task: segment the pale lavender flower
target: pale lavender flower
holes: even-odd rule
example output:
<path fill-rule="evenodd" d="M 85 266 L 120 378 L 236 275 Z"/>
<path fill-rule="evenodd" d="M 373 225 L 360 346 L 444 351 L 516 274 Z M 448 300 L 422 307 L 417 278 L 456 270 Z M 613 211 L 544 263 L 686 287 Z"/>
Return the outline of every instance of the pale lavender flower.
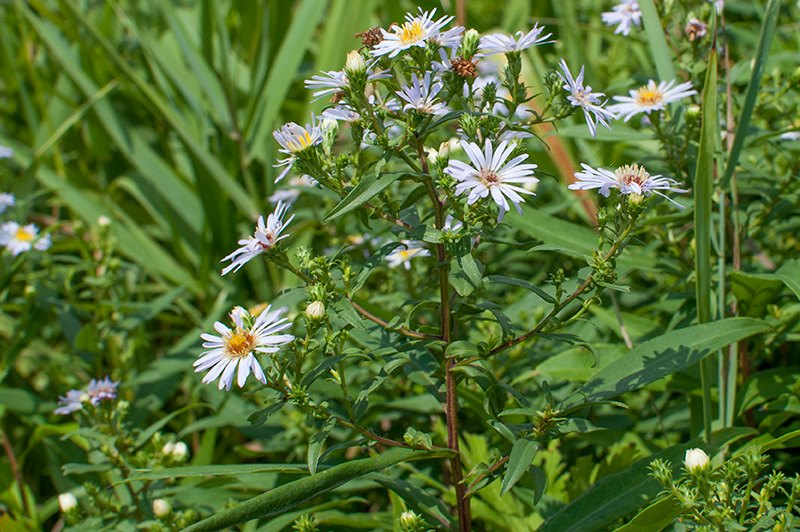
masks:
<path fill-rule="evenodd" d="M 495 150 L 490 140 L 486 139 L 483 152 L 477 144 L 461 141 L 461 145 L 470 160 L 471 164 L 451 159 L 448 166 L 443 171 L 458 180 L 455 190 L 456 194 L 468 193 L 467 204 L 471 205 L 480 199 L 490 195 L 499 208 L 498 222 L 502 220 L 509 208 L 508 201 L 510 200 L 521 215 L 520 203 L 525 201 L 521 194 L 533 195 L 533 192 L 519 186 L 528 183 L 535 183 L 539 180 L 533 176 L 537 164 L 520 164 L 528 158 L 527 154 L 520 155 L 506 162 L 516 145 L 503 140 Z"/>
<path fill-rule="evenodd" d="M 608 197 L 611 189 L 618 189 L 622 194 L 629 195 L 634 194 L 642 196 L 647 196 L 654 193 L 663 197 L 682 208 L 682 206 L 667 196 L 663 192 L 685 193 L 687 191 L 678 187 L 678 182 L 672 179 L 658 175 L 652 176 L 647 172 L 645 168 L 636 164 L 621 166 L 614 172 L 601 168 L 595 169 L 582 163 L 583 171 L 574 174 L 578 181 L 569 185 L 571 190 L 588 190 L 597 189 L 602 196 Z"/>
<path fill-rule="evenodd" d="M 15 196 L 9 193 L 0 193 L 0 214 L 6 211 L 9 207 L 13 207 L 16 203 Z"/>
<path fill-rule="evenodd" d="M 111 381 L 110 377 L 106 376 L 103 380 L 98 380 L 92 379 L 87 388 L 87 392 L 90 402 L 96 407 L 101 401 L 112 400 L 116 399 L 116 392 L 120 382 Z"/>
<path fill-rule="evenodd" d="M 323 71 L 320 75 L 316 75 L 305 81 L 305 87 L 310 90 L 317 90 L 312 93 L 315 101 L 329 94 L 334 94 L 342 92 L 349 87 L 349 80 L 346 70 L 340 71 Z M 391 77 L 391 73 L 386 71 L 378 72 L 373 72 L 367 67 L 367 82 L 372 82 L 381 79 Z"/>
<path fill-rule="evenodd" d="M 11 148 L 4 146 L 0 145 L 0 159 L 5 159 L 14 157 L 13 156 L 14 152 Z"/>
<path fill-rule="evenodd" d="M 573 78 L 567 65 L 566 61 L 562 58 L 560 63 L 563 73 L 558 73 L 565 85 L 562 87 L 569 92 L 568 100 L 574 107 L 579 107 L 583 110 L 585 119 L 591 135 L 596 137 L 596 124 L 600 124 L 611 130 L 608 120 L 615 118 L 615 114 L 610 110 L 605 109 L 603 106 L 606 102 L 599 99 L 605 96 L 604 93 L 599 93 L 592 92 L 591 86 L 584 86 L 583 82 L 584 78 L 584 67 L 582 66 L 577 78 Z"/>
<path fill-rule="evenodd" d="M 231 271 L 236 272 L 249 261 L 259 255 L 273 248 L 277 242 L 289 236 L 288 234 L 282 235 L 280 234 L 293 219 L 294 215 L 284 222 L 283 219 L 289 207 L 287 203 L 278 202 L 274 212 L 269 215 L 265 224 L 263 216 L 259 216 L 258 222 L 253 236 L 238 240 L 240 247 L 222 259 L 221 262 L 228 260 L 232 263 L 223 269 L 221 274 L 225 275 Z"/>
<path fill-rule="evenodd" d="M 676 81 L 663 81 L 657 84 L 654 80 L 649 80 L 648 84 L 637 89 L 629 91 L 630 96 L 614 96 L 613 99 L 619 103 L 609 106 L 609 110 L 619 114 L 627 122 L 632 117 L 642 112 L 649 115 L 653 111 L 661 111 L 669 104 L 697 93 L 692 87 L 692 82 L 686 82 L 675 86 Z"/>
<path fill-rule="evenodd" d="M 602 21 L 608 26 L 618 25 L 613 33 L 617 34 L 621 33 L 625 36 L 628 36 L 632 26 L 641 26 L 641 12 L 637 0 L 620 0 L 612 9 L 612 11 L 602 13 Z"/>
<path fill-rule="evenodd" d="M 299 197 L 300 193 L 304 190 L 318 185 L 318 181 L 308 175 L 304 175 L 299 177 L 294 177 L 289 180 L 287 188 L 276 190 L 267 200 L 272 204 L 285 203 L 290 206 Z"/>
<path fill-rule="evenodd" d="M 274 137 L 281 147 L 279 151 L 289 156 L 279 161 L 276 167 L 284 166 L 284 169 L 275 180 L 277 184 L 291 169 L 299 153 L 317 144 L 322 141 L 323 131 L 319 126 L 308 124 L 303 127 L 291 121 L 272 133 Z"/>
<path fill-rule="evenodd" d="M 422 82 L 417 78 L 416 74 L 412 74 L 411 84 L 404 87 L 395 93 L 401 98 L 408 103 L 402 108 L 407 111 L 413 109 L 421 113 L 437 115 L 444 114 L 447 112 L 446 104 L 434 100 L 444 85 L 438 82 L 431 84 L 431 72 L 426 72 Z"/>
<path fill-rule="evenodd" d="M 453 16 L 445 16 L 436 21 L 432 20 L 437 10 L 424 11 L 419 7 L 419 14 L 415 16 L 408 12 L 405 17 L 406 22 L 401 25 L 393 25 L 389 31 L 381 29 L 383 40 L 375 46 L 371 52 L 373 56 L 384 56 L 395 57 L 401 52 L 415 46 L 424 48 L 431 39 L 438 37 L 443 27 L 453 20 Z"/>
<path fill-rule="evenodd" d="M 514 36 L 498 33 L 486 35 L 481 38 L 479 47 L 481 51 L 480 56 L 486 56 L 496 54 L 514 52 L 519 52 L 531 47 L 556 42 L 547 40 L 553 35 L 551 34 L 541 35 L 545 29 L 536 23 L 533 28 L 527 34 L 519 30 Z"/>
<path fill-rule="evenodd" d="M 386 258 L 389 265 L 392 268 L 402 265 L 408 271 L 411 267 L 411 260 L 416 257 L 429 256 L 430 252 L 417 242 L 404 240 L 397 246 L 403 246 L 392 251 Z"/>
<path fill-rule="evenodd" d="M 207 349 L 194 363 L 195 373 L 209 370 L 202 381 L 205 385 L 219 379 L 218 389 L 230 390 L 236 372 L 238 386 L 242 389 L 251 372 L 260 383 L 266 384 L 266 377 L 255 355 L 259 353 L 270 354 L 278 352 L 282 346 L 294 340 L 294 336 L 290 334 L 277 334 L 293 325 L 281 316 L 283 309 L 272 311 L 270 305 L 254 319 L 243 307 L 236 307 L 229 313 L 235 327 L 231 329 L 219 321 L 215 322 L 214 327 L 219 336 L 204 333 L 200 336 L 204 340 L 203 347 Z"/>
<path fill-rule="evenodd" d="M 82 410 L 84 401 L 89 401 L 89 396 L 84 390 L 69 390 L 65 396 L 59 398 L 58 404 L 61 405 L 52 412 L 58 415 L 67 415 L 79 410 Z"/>

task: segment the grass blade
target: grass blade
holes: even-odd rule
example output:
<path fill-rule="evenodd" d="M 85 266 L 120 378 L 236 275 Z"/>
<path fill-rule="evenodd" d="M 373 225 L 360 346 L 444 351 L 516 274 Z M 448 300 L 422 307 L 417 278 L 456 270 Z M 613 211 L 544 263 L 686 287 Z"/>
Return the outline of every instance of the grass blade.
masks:
<path fill-rule="evenodd" d="M 652 53 L 659 79 L 666 81 L 676 79 L 676 74 L 671 52 L 667 44 L 662 26 L 653 0 L 639 0 L 639 4 L 642 15 L 643 22 L 649 45 Z"/>

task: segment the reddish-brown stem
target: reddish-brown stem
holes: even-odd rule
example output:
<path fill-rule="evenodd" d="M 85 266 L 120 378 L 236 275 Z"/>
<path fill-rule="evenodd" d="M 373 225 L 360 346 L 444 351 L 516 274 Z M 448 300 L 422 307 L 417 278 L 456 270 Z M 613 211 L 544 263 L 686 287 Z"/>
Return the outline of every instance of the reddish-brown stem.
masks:
<path fill-rule="evenodd" d="M 456 376 L 453 371 L 456 365 L 455 359 L 451 357 L 446 357 L 445 364 L 445 383 L 446 389 L 445 410 L 448 439 L 448 448 L 454 453 L 450 461 L 452 482 L 455 486 L 459 532 L 469 532 L 471 528 L 471 518 L 469 501 L 466 495 L 466 487 L 463 481 L 462 465 L 460 460 L 458 434 L 458 405 Z M 441 243 L 436 245 L 436 252 L 439 270 L 440 304 L 440 317 L 441 339 L 447 347 L 451 340 L 451 331 L 448 268 L 445 246 Z M 431 179 L 426 179 L 425 185 L 434 207 L 436 228 L 441 230 L 444 226 L 443 204 L 438 195 Z M 423 172 L 430 176 L 429 168 L 425 154 L 422 141 L 417 141 L 417 152 Z"/>
<path fill-rule="evenodd" d="M 466 496 L 471 497 L 476 486 L 485 478 L 489 475 L 494 473 L 498 470 L 509 460 L 509 456 L 504 456 L 498 460 L 493 464 L 489 467 L 488 471 L 481 474 L 471 483 L 467 492 Z"/>
<path fill-rule="evenodd" d="M 26 515 L 30 515 L 30 509 L 23 478 L 14 452 L 5 430 L 2 430 L 2 444 L 9 461 L 9 465 L 12 473 L 15 479 L 20 493 L 20 497 L 23 509 Z"/>
<path fill-rule="evenodd" d="M 389 323 L 386 321 L 376 316 L 365 309 L 353 300 L 348 298 L 349 301 L 357 312 L 367 319 L 387 329 L 388 330 L 396 332 L 405 336 L 417 339 L 427 339 L 436 340 L 441 339 L 437 336 L 419 332 L 403 328 L 388 328 Z"/>

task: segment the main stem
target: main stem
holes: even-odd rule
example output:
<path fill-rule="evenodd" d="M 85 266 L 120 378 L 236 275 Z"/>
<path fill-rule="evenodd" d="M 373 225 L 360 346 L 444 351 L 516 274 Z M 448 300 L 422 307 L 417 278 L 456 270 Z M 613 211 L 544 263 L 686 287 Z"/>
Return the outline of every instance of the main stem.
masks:
<path fill-rule="evenodd" d="M 455 487 L 457 512 L 460 532 L 469 532 L 471 528 L 470 507 L 466 487 L 463 481 L 463 476 L 459 450 L 458 429 L 458 404 L 455 372 L 456 360 L 452 357 L 446 357 L 445 366 L 445 379 L 446 389 L 445 410 L 447 429 L 448 447 L 453 453 L 450 463 L 452 481 Z M 450 303 L 449 298 L 449 266 L 446 260 L 446 250 L 442 243 L 436 245 L 437 260 L 439 264 L 440 307 L 440 318 L 441 338 L 445 345 L 445 351 L 451 340 Z M 440 230 L 444 228 L 444 219 L 443 206 L 433 184 L 432 179 L 425 179 L 425 185 L 434 207 L 436 228 Z M 429 169 L 422 140 L 417 140 L 417 147 L 418 156 L 424 173 L 430 176 Z"/>

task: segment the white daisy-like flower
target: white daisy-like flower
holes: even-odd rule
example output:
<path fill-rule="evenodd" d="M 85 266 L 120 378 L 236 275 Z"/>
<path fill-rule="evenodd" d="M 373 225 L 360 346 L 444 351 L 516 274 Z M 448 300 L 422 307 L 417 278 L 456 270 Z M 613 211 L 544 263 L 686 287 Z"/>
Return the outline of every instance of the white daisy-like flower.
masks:
<path fill-rule="evenodd" d="M 472 205 L 480 198 L 485 198 L 491 194 L 492 199 L 500 208 L 498 221 L 502 220 L 505 214 L 509 210 L 508 199 L 513 203 L 518 212 L 522 213 L 520 205 L 525 200 L 520 194 L 532 195 L 534 193 L 518 185 L 539 182 L 533 175 L 536 164 L 522 164 L 528 157 L 527 153 L 520 155 L 506 162 L 516 145 L 503 140 L 495 150 L 490 140 L 486 139 L 483 153 L 477 144 L 461 141 L 461 145 L 472 163 L 468 164 L 457 160 L 451 160 L 444 172 L 452 176 L 459 182 L 456 186 L 456 194 L 468 193 L 467 204 Z"/>
<path fill-rule="evenodd" d="M 532 29 L 527 33 L 519 31 L 514 36 L 499 33 L 491 34 L 481 37 L 479 48 L 481 52 L 478 56 L 486 56 L 496 54 L 514 52 L 519 52 L 531 47 L 554 42 L 548 40 L 553 34 L 540 35 L 545 31 L 545 27 L 540 26 L 536 23 Z"/>
<path fill-rule="evenodd" d="M 14 157 L 13 156 L 14 152 L 11 148 L 1 145 L 0 146 L 0 159 L 5 159 Z"/>
<path fill-rule="evenodd" d="M 609 106 L 609 110 L 619 114 L 627 122 L 631 117 L 643 112 L 649 115 L 653 111 L 659 111 L 664 109 L 666 105 L 698 93 L 692 87 L 691 81 L 675 85 L 676 81 L 663 81 L 657 84 L 654 80 L 649 80 L 648 84 L 637 89 L 630 91 L 630 96 L 614 96 L 613 99 L 619 103 Z"/>
<path fill-rule="evenodd" d="M 308 124 L 304 127 L 292 122 L 290 122 L 273 132 L 273 136 L 281 146 L 280 152 L 289 155 L 285 159 L 279 160 L 279 164 L 275 165 L 277 167 L 285 166 L 285 168 L 275 180 L 276 183 L 282 179 L 291 169 L 299 153 L 321 142 L 323 134 L 322 129 L 317 125 Z"/>
<path fill-rule="evenodd" d="M 624 36 L 628 36 L 632 27 L 641 25 L 641 12 L 637 0 L 620 0 L 618 4 L 613 7 L 612 11 L 602 13 L 602 20 L 605 25 L 610 26 L 617 26 L 614 32 L 616 34 L 622 33 Z"/>
<path fill-rule="evenodd" d="M 461 26 L 457 26 L 447 30 L 433 34 L 429 39 L 430 42 L 444 48 L 457 49 L 461 42 L 465 28 Z"/>
<path fill-rule="evenodd" d="M 800 140 L 800 131 L 790 131 L 780 134 L 778 137 L 779 139 L 789 141 L 795 141 Z"/>
<path fill-rule="evenodd" d="M 303 189 L 317 186 L 319 181 L 307 175 L 303 175 L 303 176 L 291 178 L 288 183 L 288 188 L 277 190 L 267 199 L 271 204 L 284 203 L 291 205 L 299 196 Z"/>
<path fill-rule="evenodd" d="M 343 104 L 324 110 L 321 116 L 326 119 L 351 123 L 360 121 L 362 119 L 361 115 L 350 108 L 349 106 Z"/>
<path fill-rule="evenodd" d="M 412 74 L 411 84 L 403 87 L 395 93 L 407 103 L 402 109 L 406 111 L 413 109 L 421 113 L 437 115 L 444 114 L 447 112 L 446 104 L 434 100 L 443 87 L 442 83 L 438 82 L 431 84 L 431 72 L 426 72 L 422 82 L 417 78 L 416 74 Z"/>
<path fill-rule="evenodd" d="M 591 86 L 584 86 L 583 82 L 584 78 L 584 66 L 582 66 L 577 78 L 573 78 L 566 62 L 562 57 L 560 63 L 563 73 L 558 73 L 562 80 L 566 84 L 562 87 L 569 92 L 568 100 L 574 107 L 579 107 L 583 110 L 585 119 L 591 135 L 596 137 L 596 129 L 598 123 L 611 130 L 608 120 L 616 118 L 615 114 L 609 109 L 602 108 L 606 100 L 601 101 L 600 97 L 605 97 L 604 93 L 599 93 L 592 92 Z"/>
<path fill-rule="evenodd" d="M 394 268 L 401 265 L 408 271 L 411 267 L 411 260 L 416 257 L 430 256 L 430 252 L 419 243 L 417 242 L 404 240 L 398 245 L 403 246 L 393 250 L 386 258 L 390 268 Z"/>
<path fill-rule="evenodd" d="M 266 377 L 261 366 L 254 355 L 258 353 L 270 354 L 278 352 L 280 347 L 294 340 L 294 336 L 290 334 L 277 334 L 293 325 L 285 318 L 281 318 L 282 309 L 271 311 L 269 306 L 254 319 L 243 307 L 236 307 L 229 313 L 234 325 L 233 330 L 220 322 L 215 322 L 214 327 L 219 336 L 205 333 L 201 335 L 204 348 L 208 349 L 194 363 L 195 373 L 209 370 L 201 382 L 207 384 L 219 379 L 218 389 L 230 390 L 235 373 L 237 373 L 237 383 L 241 389 L 252 371 L 256 379 L 266 385 Z"/>
<path fill-rule="evenodd" d="M 102 401 L 107 400 L 114 400 L 116 397 L 116 392 L 120 382 L 111 381 L 110 377 L 106 376 L 103 380 L 98 380 L 92 379 L 87 387 L 86 393 L 88 394 L 91 403 L 96 406 Z"/>
<path fill-rule="evenodd" d="M 334 94 L 342 92 L 349 87 L 349 81 L 346 71 L 323 71 L 320 75 L 316 75 L 305 81 L 305 87 L 310 90 L 316 90 L 313 94 L 315 101 L 329 94 Z M 378 72 L 371 72 L 369 68 L 367 70 L 367 82 L 372 82 L 379 79 L 384 79 L 390 77 L 391 73 L 386 71 Z"/>
<path fill-rule="evenodd" d="M 259 216 L 258 222 L 253 236 L 237 241 L 240 247 L 222 259 L 221 262 L 229 260 L 231 264 L 223 269 L 221 274 L 225 275 L 232 271 L 236 272 L 250 260 L 274 247 L 277 242 L 289 236 L 288 234 L 282 235 L 280 234 L 293 219 L 294 215 L 284 222 L 283 219 L 290 205 L 278 201 L 275 211 L 269 215 L 265 224 L 263 216 Z"/>
<path fill-rule="evenodd" d="M 13 207 L 16 203 L 15 196 L 9 193 L 0 193 L 0 214 L 6 211 L 9 207 Z"/>
<path fill-rule="evenodd" d="M 636 164 L 620 166 L 615 172 L 601 168 L 595 169 L 582 163 L 584 171 L 574 173 L 578 181 L 569 185 L 568 189 L 577 190 L 586 190 L 597 189 L 601 195 L 608 198 L 611 188 L 616 189 L 626 195 L 634 194 L 646 196 L 656 193 L 682 208 L 680 204 L 665 195 L 662 191 L 684 193 L 688 191 L 678 187 L 679 183 L 671 178 L 663 177 L 659 175 L 651 176 L 645 168 Z"/>
<path fill-rule="evenodd" d="M 47 250 L 51 244 L 49 235 L 38 236 L 39 230 L 35 224 L 29 224 L 23 226 L 14 222 L 6 222 L 0 228 L 0 245 L 5 247 L 15 256 L 27 251 L 34 249 L 41 251 Z"/>
<path fill-rule="evenodd" d="M 448 214 L 445 219 L 443 227 L 443 230 L 449 231 L 453 233 L 457 233 L 463 227 L 463 223 L 459 220 L 455 218 Z"/>
<path fill-rule="evenodd" d="M 419 7 L 419 14 L 415 16 L 411 13 L 407 13 L 405 17 L 406 22 L 401 25 L 393 25 L 389 31 L 381 29 L 383 40 L 375 46 L 371 52 L 373 56 L 385 56 L 394 57 L 404 50 L 415 46 L 424 48 L 432 37 L 437 37 L 443 27 L 452 21 L 454 17 L 450 16 L 443 17 L 436 21 L 432 20 L 437 10 L 424 11 Z"/>
<path fill-rule="evenodd" d="M 56 415 L 68 415 L 83 408 L 83 402 L 90 400 L 89 396 L 84 390 L 69 390 L 65 396 L 60 397 L 58 403 L 60 406 L 53 411 Z"/>

